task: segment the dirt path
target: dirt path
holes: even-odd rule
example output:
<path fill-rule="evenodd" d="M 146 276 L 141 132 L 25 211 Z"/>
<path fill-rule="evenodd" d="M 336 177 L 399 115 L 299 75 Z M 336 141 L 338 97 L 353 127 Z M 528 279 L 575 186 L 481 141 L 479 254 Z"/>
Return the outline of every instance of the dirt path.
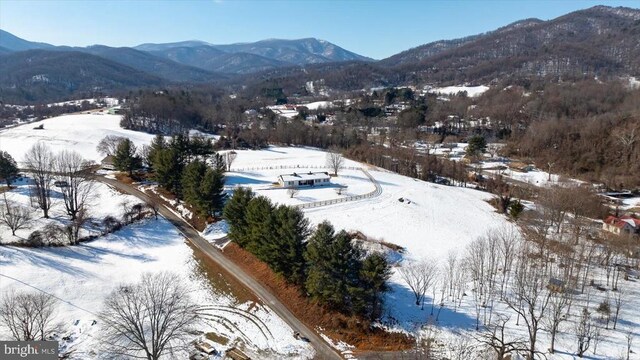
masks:
<path fill-rule="evenodd" d="M 201 237 L 199 233 L 186 222 L 186 221 L 164 206 L 160 204 L 159 209 L 159 213 L 176 227 L 192 244 L 204 253 L 204 254 L 223 268 L 232 276 L 257 296 L 282 319 L 291 327 L 294 332 L 298 332 L 309 339 L 316 352 L 316 359 L 343 359 L 338 353 L 314 331 L 310 329 L 293 315 L 285 305 L 254 279 L 222 254 L 217 248 Z M 95 180 L 111 186 L 121 191 L 137 197 L 143 201 L 152 203 L 153 202 L 150 196 L 131 186 L 113 179 L 109 179 L 102 176 L 95 176 Z"/>

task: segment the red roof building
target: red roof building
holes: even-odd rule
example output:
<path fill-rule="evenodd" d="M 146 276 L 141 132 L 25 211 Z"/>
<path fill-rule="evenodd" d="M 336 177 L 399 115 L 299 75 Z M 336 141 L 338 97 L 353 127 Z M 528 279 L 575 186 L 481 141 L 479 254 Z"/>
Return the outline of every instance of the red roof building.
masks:
<path fill-rule="evenodd" d="M 629 234 L 640 234 L 640 219 L 634 218 L 630 216 L 620 216 L 622 217 L 609 216 L 604 220 L 603 225 L 603 230 L 605 230 L 618 235 L 626 233 Z"/>

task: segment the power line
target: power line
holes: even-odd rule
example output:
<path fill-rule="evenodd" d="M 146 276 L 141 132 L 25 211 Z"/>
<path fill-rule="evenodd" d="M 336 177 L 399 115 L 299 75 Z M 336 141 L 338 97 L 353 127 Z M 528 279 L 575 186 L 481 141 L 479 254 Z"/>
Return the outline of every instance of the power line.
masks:
<path fill-rule="evenodd" d="M 58 300 L 78 309 L 98 317 L 100 317 L 99 315 L 89 310 L 85 309 L 55 295 L 23 281 L 4 274 L 0 274 L 0 276 L 7 278 L 25 285 L 38 291 L 48 295 Z"/>

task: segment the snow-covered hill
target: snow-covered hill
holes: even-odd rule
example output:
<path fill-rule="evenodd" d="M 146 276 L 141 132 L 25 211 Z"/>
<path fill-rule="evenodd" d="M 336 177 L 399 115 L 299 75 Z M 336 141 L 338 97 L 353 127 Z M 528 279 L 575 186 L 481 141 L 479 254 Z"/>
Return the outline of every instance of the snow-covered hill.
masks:
<path fill-rule="evenodd" d="M 130 138 L 139 147 L 152 141 L 153 135 L 145 133 L 122 129 L 119 125 L 121 115 L 93 114 L 66 115 L 47 119 L 1 131 L 0 132 L 0 150 L 9 152 L 17 162 L 22 161 L 25 153 L 31 146 L 39 141 L 43 141 L 55 152 L 65 149 L 78 151 L 85 159 L 98 162 L 103 158 L 96 149 L 98 142 L 107 135 L 112 135 Z M 42 124 L 43 129 L 39 130 L 34 129 Z"/>

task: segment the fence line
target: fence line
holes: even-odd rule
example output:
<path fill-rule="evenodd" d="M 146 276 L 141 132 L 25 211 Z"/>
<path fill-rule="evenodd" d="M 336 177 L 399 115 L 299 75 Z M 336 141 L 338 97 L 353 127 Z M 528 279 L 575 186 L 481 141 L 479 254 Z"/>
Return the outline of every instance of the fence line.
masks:
<path fill-rule="evenodd" d="M 361 170 L 367 178 L 374 184 L 375 189 L 369 193 L 328 200 L 324 200 L 301 204 L 292 205 L 292 207 L 303 209 L 313 208 L 337 204 L 346 202 L 363 200 L 379 196 L 382 192 L 382 188 L 375 178 L 363 167 L 351 166 L 341 166 L 341 170 Z M 333 169 L 327 166 L 321 165 L 274 165 L 270 166 L 261 166 L 241 168 L 232 168 L 230 172 L 256 171 L 265 170 L 292 169 Z"/>
<path fill-rule="evenodd" d="M 240 168 L 234 168 L 229 171 L 234 172 L 253 171 L 264 170 L 268 170 L 291 169 L 329 169 L 333 170 L 332 168 L 327 166 L 321 165 L 274 165 L 272 166 L 263 166 Z M 344 166 L 339 168 L 342 170 L 363 170 L 363 167 L 352 166 L 346 167 L 348 166 Z"/>
<path fill-rule="evenodd" d="M 313 208 L 331 205 L 341 203 L 353 201 L 357 201 L 371 198 L 379 196 L 382 192 L 382 188 L 375 178 L 367 171 L 363 168 L 356 168 L 363 172 L 375 186 L 375 190 L 365 194 L 359 195 L 354 195 L 346 197 L 328 200 L 317 201 L 308 203 L 293 205 L 293 207 L 304 209 Z"/>

